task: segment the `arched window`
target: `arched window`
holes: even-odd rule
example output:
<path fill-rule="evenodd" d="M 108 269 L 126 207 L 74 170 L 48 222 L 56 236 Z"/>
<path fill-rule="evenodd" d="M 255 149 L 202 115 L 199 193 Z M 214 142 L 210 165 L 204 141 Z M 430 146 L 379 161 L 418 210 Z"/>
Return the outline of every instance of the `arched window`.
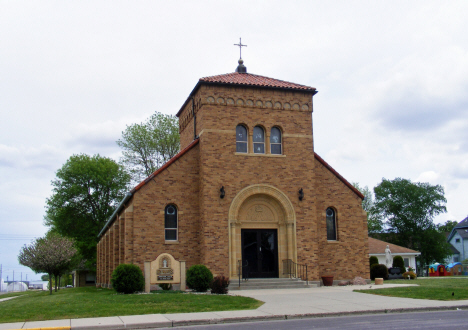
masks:
<path fill-rule="evenodd" d="M 265 153 L 265 141 L 264 136 L 265 136 L 263 128 L 259 126 L 255 126 L 257 127 L 254 127 L 253 136 L 253 141 L 254 153 L 258 153 L 262 154 Z"/>
<path fill-rule="evenodd" d="M 247 141 L 248 141 L 247 135 L 247 131 L 246 127 L 242 125 L 238 125 L 236 128 L 236 152 L 245 153 L 249 152 L 248 151 L 247 145 L 248 145 Z"/>
<path fill-rule="evenodd" d="M 270 142 L 270 150 L 271 154 L 282 154 L 282 138 L 280 129 L 278 127 L 274 127 L 271 129 Z"/>
<path fill-rule="evenodd" d="M 327 240 L 336 240 L 336 219 L 335 210 L 332 208 L 327 208 L 326 212 L 326 216 L 327 236 Z"/>
<path fill-rule="evenodd" d="M 178 238 L 177 232 L 178 226 L 177 209 L 175 205 L 170 204 L 166 206 L 165 211 L 165 239 L 166 241 L 170 241 L 177 240 Z"/>

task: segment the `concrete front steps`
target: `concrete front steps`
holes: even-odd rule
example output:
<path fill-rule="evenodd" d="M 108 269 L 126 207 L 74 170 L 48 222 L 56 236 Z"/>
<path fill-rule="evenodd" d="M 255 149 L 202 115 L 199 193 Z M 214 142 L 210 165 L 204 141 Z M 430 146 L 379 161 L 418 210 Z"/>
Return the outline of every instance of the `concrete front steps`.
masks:
<path fill-rule="evenodd" d="M 309 282 L 307 286 L 307 282 L 299 279 L 279 278 L 262 278 L 248 279 L 247 281 L 241 280 L 240 289 L 238 278 L 235 279 L 233 278 L 228 288 L 230 290 L 250 290 L 273 289 L 284 289 L 307 288 L 316 287 L 320 285 L 319 282 Z"/>

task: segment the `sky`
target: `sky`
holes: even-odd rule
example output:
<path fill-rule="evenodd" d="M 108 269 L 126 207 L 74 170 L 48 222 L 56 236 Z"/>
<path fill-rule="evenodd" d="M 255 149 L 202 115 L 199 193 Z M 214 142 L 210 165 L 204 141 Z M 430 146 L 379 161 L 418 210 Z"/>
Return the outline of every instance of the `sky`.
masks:
<path fill-rule="evenodd" d="M 315 87 L 320 92 L 314 96 L 313 130 L 315 151 L 349 181 L 373 188 L 385 178 L 391 180 L 399 177 L 444 186 L 448 213 L 437 216 L 435 222 L 460 221 L 468 215 L 466 188 L 468 180 L 468 1 L 176 1 L 28 1 L 2 0 L 0 6 L 0 258 L 4 279 L 20 278 L 39 279 L 31 270 L 18 264 L 17 257 L 22 246 L 45 234 L 48 228 L 43 225 L 46 198 L 51 196 L 51 183 L 57 171 L 72 154 L 98 154 L 118 160 L 122 152 L 116 144 L 126 126 L 143 121 L 156 111 L 176 115 L 200 77 L 235 72 L 240 49 L 234 46 L 242 37 L 242 55 L 247 72 Z"/>

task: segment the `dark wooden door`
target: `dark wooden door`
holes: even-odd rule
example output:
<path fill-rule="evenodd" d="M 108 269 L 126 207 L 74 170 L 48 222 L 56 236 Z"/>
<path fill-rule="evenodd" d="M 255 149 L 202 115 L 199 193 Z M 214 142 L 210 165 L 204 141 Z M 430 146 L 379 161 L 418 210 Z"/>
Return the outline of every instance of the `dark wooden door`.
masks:
<path fill-rule="evenodd" d="M 243 277 L 258 278 L 265 278 L 278 277 L 278 258 L 277 235 L 277 229 L 242 229 L 242 251 L 243 273 Z"/>

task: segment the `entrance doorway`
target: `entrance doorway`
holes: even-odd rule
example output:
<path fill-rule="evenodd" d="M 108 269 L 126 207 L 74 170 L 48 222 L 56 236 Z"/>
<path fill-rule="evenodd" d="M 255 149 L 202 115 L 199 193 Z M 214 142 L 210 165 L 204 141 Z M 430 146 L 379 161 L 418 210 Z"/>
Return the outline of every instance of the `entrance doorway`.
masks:
<path fill-rule="evenodd" d="M 242 243 L 242 253 L 243 273 L 243 277 L 258 278 L 265 278 L 278 277 L 278 264 L 277 229 L 241 229 Z"/>

